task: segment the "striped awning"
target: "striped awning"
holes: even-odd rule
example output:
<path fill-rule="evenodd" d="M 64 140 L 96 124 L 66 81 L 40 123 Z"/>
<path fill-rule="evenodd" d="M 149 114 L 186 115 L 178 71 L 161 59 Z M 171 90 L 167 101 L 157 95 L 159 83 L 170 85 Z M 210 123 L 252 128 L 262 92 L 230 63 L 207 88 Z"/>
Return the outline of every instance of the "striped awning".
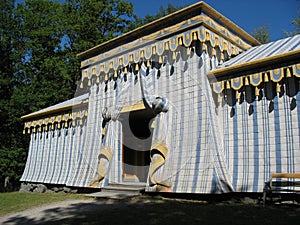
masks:
<path fill-rule="evenodd" d="M 230 60 L 222 64 L 221 68 L 228 67 L 244 63 L 248 63 L 252 62 L 269 57 L 294 51 L 300 49 L 300 35 L 295 35 L 297 36 L 290 37 L 273 42 L 272 42 L 258 46 L 253 47 L 240 54 L 236 56 Z"/>
<path fill-rule="evenodd" d="M 258 86 L 265 82 L 275 82 L 279 91 L 280 83 L 283 78 L 293 76 L 300 77 L 300 35 L 295 35 L 297 36 L 290 37 L 266 44 L 259 46 L 253 47 L 229 60 L 225 62 L 218 68 L 209 72 L 207 75 L 213 80 L 213 91 L 219 94 L 226 89 L 232 89 L 236 91 L 240 90 L 244 86 L 251 85 L 258 89 Z"/>
<path fill-rule="evenodd" d="M 62 126 L 67 127 L 72 124 L 74 126 L 77 119 L 81 125 L 82 121 L 87 115 L 88 93 L 74 98 L 52 106 L 46 108 L 30 114 L 20 117 L 27 122 L 24 123 L 24 129 L 23 133 L 28 133 L 45 130 L 58 128 L 58 129 Z"/>

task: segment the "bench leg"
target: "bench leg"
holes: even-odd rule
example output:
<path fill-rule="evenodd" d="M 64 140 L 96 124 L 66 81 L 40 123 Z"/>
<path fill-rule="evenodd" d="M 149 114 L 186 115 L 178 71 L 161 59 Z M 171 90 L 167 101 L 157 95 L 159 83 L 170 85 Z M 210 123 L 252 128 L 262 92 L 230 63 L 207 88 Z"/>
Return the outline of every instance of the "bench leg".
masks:
<path fill-rule="evenodd" d="M 263 192 L 263 207 L 265 207 L 266 203 L 266 196 L 267 192 L 265 189 Z"/>

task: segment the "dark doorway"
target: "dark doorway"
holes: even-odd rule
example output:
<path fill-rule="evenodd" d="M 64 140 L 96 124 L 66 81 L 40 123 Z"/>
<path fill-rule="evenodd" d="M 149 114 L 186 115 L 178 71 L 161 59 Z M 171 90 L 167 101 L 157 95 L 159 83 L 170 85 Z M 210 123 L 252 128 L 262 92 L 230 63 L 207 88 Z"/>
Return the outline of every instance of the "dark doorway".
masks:
<path fill-rule="evenodd" d="M 150 151 L 152 140 L 153 129 L 151 126 L 152 121 L 155 116 L 151 109 L 146 109 L 134 111 L 126 112 L 121 115 L 122 122 L 123 142 L 123 182 L 146 182 L 150 163 Z"/>

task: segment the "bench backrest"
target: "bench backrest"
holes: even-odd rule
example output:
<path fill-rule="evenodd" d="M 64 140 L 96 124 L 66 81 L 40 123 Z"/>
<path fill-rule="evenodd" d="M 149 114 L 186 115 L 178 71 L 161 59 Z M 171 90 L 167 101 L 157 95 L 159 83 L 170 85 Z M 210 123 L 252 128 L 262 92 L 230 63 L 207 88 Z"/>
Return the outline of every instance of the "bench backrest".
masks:
<path fill-rule="evenodd" d="M 272 178 L 300 178 L 300 173 L 273 173 L 272 176 Z"/>

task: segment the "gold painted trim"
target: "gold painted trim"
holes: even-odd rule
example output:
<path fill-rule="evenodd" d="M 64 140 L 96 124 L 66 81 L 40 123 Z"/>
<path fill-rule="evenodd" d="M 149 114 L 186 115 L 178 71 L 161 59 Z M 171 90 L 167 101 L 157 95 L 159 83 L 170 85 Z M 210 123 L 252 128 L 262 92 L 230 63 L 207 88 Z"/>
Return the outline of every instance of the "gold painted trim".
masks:
<path fill-rule="evenodd" d="M 166 144 L 165 143 L 157 142 L 159 143 L 154 143 L 151 147 L 151 151 L 154 150 L 158 150 L 162 155 L 165 160 L 168 154 L 168 148 Z M 153 157 L 151 156 L 150 156 L 151 158 Z"/>
<path fill-rule="evenodd" d="M 101 72 L 105 71 L 106 73 L 112 68 L 116 69 L 120 66 L 127 66 L 129 62 L 138 62 L 142 56 L 137 56 L 133 61 L 133 55 L 135 54 L 145 55 L 137 52 L 140 51 L 148 51 L 144 58 L 149 59 L 157 52 L 152 50 L 158 48 L 157 43 L 153 44 L 155 38 L 161 45 L 164 41 L 164 45 L 171 43 L 170 48 L 171 51 L 175 51 L 179 43 L 179 38 L 184 40 L 182 44 L 186 47 L 189 47 L 185 39 L 184 33 L 179 33 L 176 37 L 176 35 L 187 21 L 183 21 L 175 25 L 168 27 L 146 36 L 141 37 L 129 43 L 121 44 L 117 47 L 98 54 L 94 56 L 81 61 L 81 68 L 94 65 L 99 63 L 103 64 Z M 194 24 L 193 27 L 184 27 L 185 30 L 189 28 L 190 36 L 193 32 L 199 35 L 195 40 L 199 39 L 202 42 L 214 40 L 216 43 L 219 42 L 218 38 L 213 32 L 230 43 L 230 44 L 245 50 L 251 47 L 250 45 L 231 32 L 225 27 L 217 23 L 212 19 L 205 15 L 198 15 L 188 20 L 199 22 L 198 24 Z M 83 73 L 82 78 L 88 77 L 88 73 Z M 198 25 L 199 26 L 203 26 L 203 28 L 193 28 Z M 120 59 L 118 64 L 116 58 Z M 147 43 L 140 43 L 147 40 Z M 162 55 L 163 51 L 157 54 Z M 228 51 L 227 46 L 224 48 Z M 201 39 L 201 34 L 204 35 Z M 161 34 L 166 33 L 165 36 Z"/>
<path fill-rule="evenodd" d="M 275 55 L 255 60 L 248 62 L 241 63 L 236 65 L 225 67 L 218 69 L 213 70 L 207 73 L 208 78 L 209 77 L 218 77 L 226 75 L 232 75 L 239 72 L 246 71 L 254 69 L 256 69 L 259 67 L 264 67 L 270 65 L 275 64 L 284 60 L 287 61 L 296 59 L 299 60 L 300 56 L 300 49 L 296 50 L 292 51 Z"/>
<path fill-rule="evenodd" d="M 121 110 L 121 113 L 125 113 L 127 112 L 141 110 L 146 109 L 145 105 L 142 103 L 138 103 L 133 105 L 128 106 L 124 106 Z"/>
<path fill-rule="evenodd" d="M 199 14 L 203 10 L 207 14 L 215 19 L 222 24 L 223 24 L 230 30 L 237 34 L 243 39 L 249 43 L 253 45 L 260 45 L 260 42 L 259 42 L 241 28 L 210 6 L 202 1 L 177 11 L 173 13 L 154 21 L 121 35 L 101 44 L 82 52 L 77 55 L 80 59 L 84 58 L 88 58 L 92 55 L 97 53 L 102 49 L 109 49 L 113 47 L 116 42 L 121 42 L 126 43 L 130 40 L 142 37 L 147 33 L 151 33 L 151 30 L 157 30 L 154 28 L 161 27 L 167 27 L 165 26 L 176 18 L 190 18 L 190 15 L 193 15 L 198 12 Z"/>
<path fill-rule="evenodd" d="M 213 91 L 218 95 L 218 100 L 220 100 L 221 95 L 224 90 L 227 89 L 232 89 L 238 92 L 236 94 L 236 99 L 239 99 L 240 94 L 238 93 L 242 87 L 243 86 L 247 86 L 251 85 L 251 86 L 255 87 L 255 95 L 258 96 L 260 95 L 259 86 L 262 83 L 267 83 L 271 81 L 276 84 L 276 91 L 279 92 L 281 91 L 281 85 L 280 83 L 282 79 L 286 77 L 287 78 L 294 76 L 296 77 L 300 77 L 298 73 L 296 68 L 300 65 L 300 63 L 296 64 L 294 64 L 287 66 L 279 67 L 274 69 L 266 70 L 262 72 L 251 74 L 251 70 L 249 73 L 245 73 L 241 76 L 231 79 L 231 86 L 229 85 L 228 80 L 224 79 L 224 80 L 217 81 L 215 82 L 211 80 L 211 83 Z M 234 84 L 234 79 L 238 80 L 238 79 L 244 84 L 237 86 L 239 85 Z M 275 72 L 278 71 L 280 72 Z"/>

